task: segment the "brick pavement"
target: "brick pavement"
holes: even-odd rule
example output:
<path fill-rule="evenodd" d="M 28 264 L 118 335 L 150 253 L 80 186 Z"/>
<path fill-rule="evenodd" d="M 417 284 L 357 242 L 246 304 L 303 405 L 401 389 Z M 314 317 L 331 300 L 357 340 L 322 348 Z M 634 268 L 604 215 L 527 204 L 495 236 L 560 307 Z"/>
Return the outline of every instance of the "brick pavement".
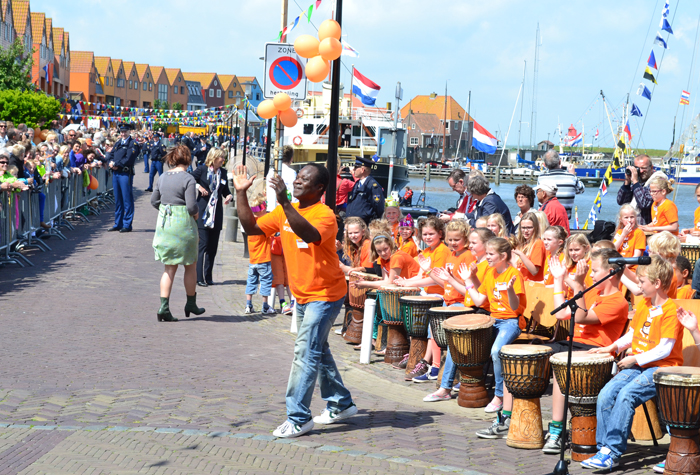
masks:
<path fill-rule="evenodd" d="M 179 274 L 170 305 L 181 321 L 173 324 L 158 323 L 154 315 L 158 307 L 158 281 L 163 267 L 153 259 L 151 242 L 156 212 L 149 206 L 147 193 L 137 192 L 136 218 L 132 234 L 106 233 L 112 216 L 109 211 L 67 233 L 69 241 L 49 241 L 54 252 L 31 254 L 35 268 L 6 267 L 0 270 L 0 314 L 4 326 L 0 338 L 0 473 L 216 473 L 441 473 L 452 470 L 464 473 L 527 474 L 550 472 L 557 458 L 532 451 L 511 449 L 502 441 L 483 441 L 472 435 L 492 419 L 481 410 L 459 408 L 455 402 L 427 404 L 421 400 L 431 387 L 402 382 L 401 373 L 376 360 L 368 366 L 358 364 L 359 355 L 334 333 L 329 340 L 344 378 L 361 412 L 347 423 L 319 429 L 296 441 L 271 440 L 271 431 L 284 420 L 284 394 L 294 338 L 288 331 L 291 318 L 279 315 L 243 315 L 246 266 L 240 243 L 221 243 L 213 278 L 222 284 L 199 290 L 198 301 L 208 310 L 203 316 L 183 319 L 185 296 Z M 649 473 L 648 466 L 662 459 L 667 446 L 658 449 L 633 443 L 623 465 L 624 473 Z M 317 389 L 311 410 L 319 413 L 323 406 Z M 548 420 L 549 396 L 543 397 L 544 418 Z M 137 190 L 145 187 L 144 175 L 136 175 Z M 580 467 L 572 465 L 572 473 L 582 473 Z"/>

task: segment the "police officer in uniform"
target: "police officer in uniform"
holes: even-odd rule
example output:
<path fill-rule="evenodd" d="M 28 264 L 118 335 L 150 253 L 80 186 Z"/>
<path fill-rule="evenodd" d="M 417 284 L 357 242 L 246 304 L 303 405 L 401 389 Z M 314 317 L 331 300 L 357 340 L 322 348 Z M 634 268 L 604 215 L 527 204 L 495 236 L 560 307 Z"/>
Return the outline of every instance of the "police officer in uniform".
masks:
<path fill-rule="evenodd" d="M 385 195 L 382 188 L 374 178 L 370 176 L 372 167 L 374 163 L 372 160 L 362 157 L 355 157 L 356 159 L 353 175 L 356 181 L 348 198 L 348 203 L 346 211 L 346 217 L 350 217 L 354 216 L 359 217 L 367 223 L 374 219 L 380 219 L 384 212 Z"/>
<path fill-rule="evenodd" d="M 161 142 L 161 138 L 159 134 L 156 133 L 148 143 L 151 165 L 149 175 L 149 187 L 144 191 L 152 192 L 153 183 L 156 173 L 163 175 L 163 161 L 166 154 L 165 148 Z"/>
<path fill-rule="evenodd" d="M 197 142 L 192 152 L 195 157 L 197 162 L 197 166 L 204 164 L 205 160 L 212 146 L 208 142 L 206 136 L 202 135 Z"/>
<path fill-rule="evenodd" d="M 134 165 L 140 151 L 139 143 L 130 136 L 130 128 L 128 124 L 122 123 L 119 127 L 122 136 L 107 153 L 107 159 L 113 174 L 113 190 L 116 203 L 115 208 L 115 224 L 109 231 L 131 232 L 134 213 L 133 185 Z"/>

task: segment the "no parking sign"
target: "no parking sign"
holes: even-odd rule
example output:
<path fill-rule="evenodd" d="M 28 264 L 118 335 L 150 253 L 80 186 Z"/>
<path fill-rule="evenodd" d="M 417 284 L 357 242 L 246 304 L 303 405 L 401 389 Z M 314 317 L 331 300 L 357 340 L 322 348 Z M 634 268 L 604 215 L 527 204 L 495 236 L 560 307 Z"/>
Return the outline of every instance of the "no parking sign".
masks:
<path fill-rule="evenodd" d="M 287 93 L 294 100 L 302 100 L 306 99 L 306 88 L 305 65 L 307 60 L 297 55 L 293 45 L 281 43 L 267 43 L 265 51 L 265 69 L 263 85 L 264 98 L 272 98 L 278 93 L 282 92 Z"/>

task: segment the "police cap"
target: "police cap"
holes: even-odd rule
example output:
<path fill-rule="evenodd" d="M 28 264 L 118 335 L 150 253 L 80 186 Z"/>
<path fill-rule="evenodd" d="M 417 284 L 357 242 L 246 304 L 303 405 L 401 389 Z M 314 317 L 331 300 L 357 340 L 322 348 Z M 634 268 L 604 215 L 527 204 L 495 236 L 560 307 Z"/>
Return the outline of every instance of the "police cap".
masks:
<path fill-rule="evenodd" d="M 129 124 L 125 123 L 120 123 L 119 126 L 119 130 L 122 131 L 127 130 L 131 130 L 131 126 Z"/>
<path fill-rule="evenodd" d="M 370 159 L 364 157 L 360 157 L 356 156 L 355 167 L 363 166 L 367 167 L 371 169 L 372 165 L 374 165 L 374 162 Z"/>

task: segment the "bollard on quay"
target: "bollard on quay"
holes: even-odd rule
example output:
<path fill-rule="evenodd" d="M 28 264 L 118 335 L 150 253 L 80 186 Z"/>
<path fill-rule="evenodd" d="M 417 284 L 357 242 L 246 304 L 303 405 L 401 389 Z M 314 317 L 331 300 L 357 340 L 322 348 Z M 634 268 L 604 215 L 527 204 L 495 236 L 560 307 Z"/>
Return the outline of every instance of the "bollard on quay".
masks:
<path fill-rule="evenodd" d="M 238 217 L 234 216 L 226 216 L 226 229 L 224 237 L 225 242 L 237 242 L 238 226 L 239 222 Z"/>
<path fill-rule="evenodd" d="M 242 231 L 242 237 L 244 245 L 244 247 L 243 258 L 249 259 L 249 252 L 248 245 L 247 236 L 244 231 L 243 233 Z"/>

